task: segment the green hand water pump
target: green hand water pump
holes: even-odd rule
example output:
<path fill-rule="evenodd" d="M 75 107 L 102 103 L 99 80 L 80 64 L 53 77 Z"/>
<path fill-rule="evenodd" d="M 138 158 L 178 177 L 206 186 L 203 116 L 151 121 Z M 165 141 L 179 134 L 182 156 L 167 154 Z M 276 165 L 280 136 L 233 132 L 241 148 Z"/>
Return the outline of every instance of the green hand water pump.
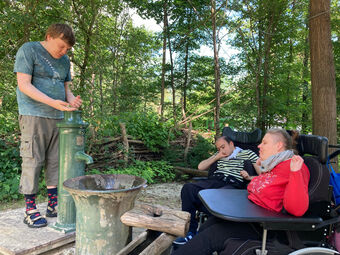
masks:
<path fill-rule="evenodd" d="M 64 120 L 58 123 L 57 126 L 59 129 L 59 170 L 58 193 L 58 215 L 57 222 L 52 226 L 53 228 L 66 233 L 68 232 L 75 231 L 76 219 L 76 213 L 75 204 L 71 195 L 63 188 L 63 182 L 68 179 L 85 175 L 85 164 L 93 163 L 92 157 L 84 153 L 85 141 L 85 130 L 88 125 L 81 118 L 81 111 L 73 111 L 71 112 L 64 112 Z"/>

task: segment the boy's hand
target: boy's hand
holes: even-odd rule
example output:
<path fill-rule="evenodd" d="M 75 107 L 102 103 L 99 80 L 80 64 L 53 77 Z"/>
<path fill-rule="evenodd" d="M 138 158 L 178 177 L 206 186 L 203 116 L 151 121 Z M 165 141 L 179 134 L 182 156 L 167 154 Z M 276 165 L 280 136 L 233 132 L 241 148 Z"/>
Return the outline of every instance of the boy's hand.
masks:
<path fill-rule="evenodd" d="M 246 180 L 250 181 L 251 179 L 251 178 L 248 173 L 247 171 L 243 170 L 241 172 L 240 170 L 240 175 Z"/>
<path fill-rule="evenodd" d="M 58 110 L 63 111 L 72 111 L 77 110 L 77 108 L 71 107 L 70 108 L 70 104 L 61 100 L 54 100 L 54 102 L 53 107 Z"/>
<path fill-rule="evenodd" d="M 81 100 L 80 95 L 79 95 L 75 97 L 73 97 L 73 98 L 69 100 L 69 104 L 73 107 L 77 109 L 82 105 L 82 98 Z"/>
<path fill-rule="evenodd" d="M 224 158 L 230 156 L 226 154 L 222 151 L 220 151 L 216 154 L 215 158 L 218 160 L 221 160 L 219 159 Z"/>

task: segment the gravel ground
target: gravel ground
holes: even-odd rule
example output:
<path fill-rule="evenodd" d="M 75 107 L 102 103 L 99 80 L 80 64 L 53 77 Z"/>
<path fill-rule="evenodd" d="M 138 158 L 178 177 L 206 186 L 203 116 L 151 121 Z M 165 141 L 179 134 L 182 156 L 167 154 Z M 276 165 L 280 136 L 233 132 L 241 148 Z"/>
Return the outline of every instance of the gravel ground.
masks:
<path fill-rule="evenodd" d="M 165 206 L 172 209 L 176 209 L 180 210 L 181 206 L 180 193 L 183 183 L 174 182 L 176 183 L 172 183 L 154 184 L 149 186 L 145 189 L 141 191 L 137 198 L 136 202 L 139 203 L 157 204 L 160 205 Z"/>
<path fill-rule="evenodd" d="M 159 205 L 173 209 L 180 210 L 181 206 L 180 193 L 183 183 L 175 182 L 173 183 L 153 184 L 142 190 L 137 197 L 136 204 L 143 203 L 155 205 Z M 75 249 L 74 244 L 70 244 L 64 247 L 48 252 L 42 254 L 44 255 L 75 255 Z M 143 229 L 137 228 L 133 228 L 133 238 L 145 230 Z"/>

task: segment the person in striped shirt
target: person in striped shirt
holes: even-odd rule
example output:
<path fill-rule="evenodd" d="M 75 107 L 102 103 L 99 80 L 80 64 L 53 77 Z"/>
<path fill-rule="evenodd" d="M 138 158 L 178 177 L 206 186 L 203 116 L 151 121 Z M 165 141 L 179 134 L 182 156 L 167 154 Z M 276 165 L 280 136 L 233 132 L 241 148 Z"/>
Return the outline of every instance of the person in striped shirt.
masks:
<path fill-rule="evenodd" d="M 173 244 L 184 244 L 191 239 L 196 234 L 198 225 L 196 218 L 196 210 L 209 214 L 198 196 L 199 191 L 204 189 L 227 188 L 246 188 L 248 182 L 247 181 L 252 179 L 252 176 L 260 173 L 259 166 L 256 164 L 258 157 L 252 150 L 243 150 L 239 147 L 235 147 L 233 142 L 228 137 L 222 136 L 216 140 L 215 146 L 216 144 L 217 151 L 214 155 L 203 161 L 198 165 L 198 170 L 204 171 L 209 170 L 208 180 L 204 180 L 193 183 L 187 183 L 183 185 L 181 192 L 182 210 L 189 212 L 191 216 L 188 234 L 186 237 L 180 237 L 175 240 Z"/>

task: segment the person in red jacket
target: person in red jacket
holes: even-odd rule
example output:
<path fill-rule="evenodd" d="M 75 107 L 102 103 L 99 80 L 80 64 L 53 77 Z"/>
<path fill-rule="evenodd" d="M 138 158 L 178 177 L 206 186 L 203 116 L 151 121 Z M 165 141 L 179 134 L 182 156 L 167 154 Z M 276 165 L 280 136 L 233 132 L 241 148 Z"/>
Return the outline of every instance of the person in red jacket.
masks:
<path fill-rule="evenodd" d="M 269 210 L 279 212 L 283 210 L 295 216 L 302 216 L 307 210 L 309 205 L 308 186 L 310 176 L 309 171 L 303 160 L 300 156 L 294 154 L 292 148 L 292 140 L 289 134 L 283 129 L 272 129 L 267 132 L 259 146 L 259 159 L 256 164 L 260 165 L 261 173 L 260 175 L 253 178 L 247 187 L 249 200 L 260 206 Z M 237 238 L 258 240 L 262 240 L 262 230 L 257 223 L 233 222 L 220 219 L 211 216 L 202 227 L 199 233 L 186 244 L 173 252 L 173 255 L 192 254 L 198 255 L 211 254 L 214 252 L 221 252 L 224 248 L 224 243 L 229 239 L 233 239 Z M 279 230 L 276 234 L 280 235 Z"/>

